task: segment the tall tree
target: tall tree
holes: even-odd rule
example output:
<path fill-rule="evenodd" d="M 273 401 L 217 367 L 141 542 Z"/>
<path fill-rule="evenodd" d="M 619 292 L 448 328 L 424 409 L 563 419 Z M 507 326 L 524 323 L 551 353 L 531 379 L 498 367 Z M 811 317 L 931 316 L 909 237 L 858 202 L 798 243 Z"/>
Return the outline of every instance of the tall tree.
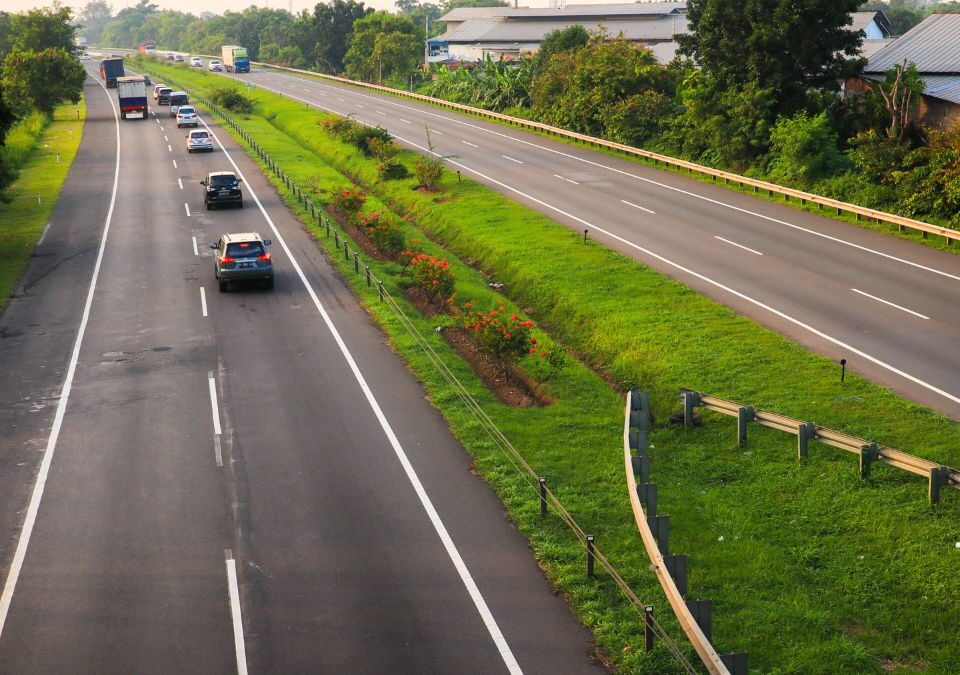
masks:
<path fill-rule="evenodd" d="M 350 45 L 356 20 L 363 18 L 373 11 L 355 0 L 334 0 L 330 4 L 318 3 L 315 7 L 311 17 L 308 33 L 310 43 L 309 50 L 304 52 L 306 57 L 314 61 L 319 69 L 326 72 L 338 74 L 344 71 L 344 59 Z"/>
<path fill-rule="evenodd" d="M 10 29 L 13 35 L 12 48 L 27 51 L 41 51 L 48 48 L 61 49 L 71 54 L 74 50 L 74 38 L 75 30 L 72 9 L 55 3 L 53 8 L 34 9 L 23 13 L 11 15 Z"/>
<path fill-rule="evenodd" d="M 859 0 L 691 0 L 688 4 L 688 17 L 691 34 L 677 36 L 681 53 L 693 58 L 708 76 L 722 88 L 739 88 L 748 84 L 771 92 L 775 102 L 773 114 L 790 114 L 805 107 L 810 90 L 836 90 L 842 77 L 855 73 L 862 64 L 857 57 L 863 36 L 850 30 L 851 13 L 858 9 Z"/>
<path fill-rule="evenodd" d="M 344 58 L 344 63 L 347 74 L 351 77 L 368 81 L 379 81 L 397 77 L 404 78 L 415 69 L 422 50 L 421 33 L 408 17 L 380 11 L 371 14 L 355 22 L 349 49 Z"/>
<path fill-rule="evenodd" d="M 71 54 L 62 48 L 48 48 L 38 52 L 14 50 L 5 57 L 0 74 L 4 95 L 9 97 L 8 101 L 21 101 L 25 104 L 46 114 L 51 114 L 56 105 L 67 100 L 74 102 L 79 100 L 86 74 L 85 70 Z"/>
<path fill-rule="evenodd" d="M 103 0 L 90 0 L 78 16 L 82 26 L 80 33 L 86 37 L 91 44 L 97 43 L 104 28 L 111 19 L 113 15 L 112 10 L 109 4 Z"/>

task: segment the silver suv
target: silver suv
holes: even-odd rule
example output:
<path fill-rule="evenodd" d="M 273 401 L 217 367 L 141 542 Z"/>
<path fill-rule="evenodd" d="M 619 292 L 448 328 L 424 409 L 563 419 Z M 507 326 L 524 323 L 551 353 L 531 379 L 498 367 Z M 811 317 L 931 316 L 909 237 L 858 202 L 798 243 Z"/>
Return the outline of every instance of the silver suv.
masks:
<path fill-rule="evenodd" d="M 223 234 L 216 244 L 211 244 L 211 248 L 215 250 L 215 274 L 221 292 L 226 292 L 230 281 L 263 281 L 267 289 L 273 289 L 274 279 L 271 255 L 267 248 L 271 243 L 270 239 L 263 240 L 257 232 Z"/>

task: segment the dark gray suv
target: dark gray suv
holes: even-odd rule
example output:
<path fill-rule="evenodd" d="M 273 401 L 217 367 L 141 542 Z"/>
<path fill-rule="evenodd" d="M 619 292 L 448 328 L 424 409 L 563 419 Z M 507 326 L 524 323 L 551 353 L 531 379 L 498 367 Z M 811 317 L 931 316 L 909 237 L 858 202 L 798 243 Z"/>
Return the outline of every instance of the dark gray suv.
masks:
<path fill-rule="evenodd" d="M 263 281 L 267 289 L 273 288 L 274 279 L 271 255 L 267 248 L 271 243 L 270 239 L 263 240 L 257 232 L 224 234 L 216 244 L 211 244 L 211 248 L 215 250 L 215 274 L 221 292 L 226 292 L 230 281 Z"/>
<path fill-rule="evenodd" d="M 211 172 L 201 183 L 204 187 L 203 201 L 207 210 L 211 209 L 213 205 L 224 204 L 235 204 L 242 209 L 242 195 L 240 187 L 240 181 L 233 172 Z"/>

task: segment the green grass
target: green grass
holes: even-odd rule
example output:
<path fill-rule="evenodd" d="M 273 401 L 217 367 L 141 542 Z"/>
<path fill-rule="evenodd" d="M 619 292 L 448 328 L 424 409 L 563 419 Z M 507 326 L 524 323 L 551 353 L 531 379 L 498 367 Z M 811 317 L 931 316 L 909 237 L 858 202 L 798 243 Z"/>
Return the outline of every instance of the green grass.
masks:
<path fill-rule="evenodd" d="M 85 104 L 82 98 L 79 103 L 59 106 L 50 121 L 37 112 L 26 118 L 11 130 L 3 149 L 4 157 L 20 170 L 18 178 L 4 193 L 9 202 L 0 202 L 0 237 L 5 242 L 0 252 L 0 312 L 3 309 L 24 270 L 55 205 L 80 143 L 85 117 Z"/>
<path fill-rule="evenodd" d="M 487 282 L 504 282 L 505 303 L 520 308 L 581 361 L 572 363 L 544 385 L 556 403 L 546 408 L 521 410 L 502 407 L 431 330 L 440 320 L 415 319 L 494 420 L 550 485 L 645 601 L 656 604 L 658 616 L 677 633 L 648 565 L 631 519 L 621 461 L 622 390 L 635 383 L 651 391 L 658 420 L 675 410 L 678 388 L 689 387 L 816 422 L 947 464 L 960 464 L 958 424 L 854 375 L 841 385 L 834 365 L 635 261 L 589 242 L 550 220 L 479 185 L 447 174 L 443 194 L 427 195 L 411 190 L 412 181 L 377 182 L 374 163 L 325 135 L 316 122 L 325 115 L 267 92 L 255 92 L 256 112 L 240 122 L 298 183 L 322 186 L 320 194 L 353 181 L 371 187 L 374 205 L 384 205 L 408 218 L 409 237 L 420 231 L 453 260 L 461 299 L 498 303 Z M 653 431 L 654 479 L 660 486 L 661 512 L 671 514 L 671 550 L 691 554 L 690 597 L 714 599 L 714 642 L 721 651 L 746 650 L 756 671 L 784 673 L 951 672 L 960 658 L 960 605 L 953 596 L 960 567 L 960 496 L 949 490 L 939 508 L 926 505 L 924 480 L 880 465 L 870 480 L 860 481 L 854 456 L 815 445 L 807 462 L 797 463 L 794 437 L 767 429 L 752 429 L 748 448 L 737 448 L 734 421 L 706 414 L 706 425 L 692 431 L 660 425 Z M 625 670 L 651 673 L 670 672 L 668 657 L 662 650 L 643 655 L 641 624 L 608 579 L 585 581 L 581 548 L 556 520 L 539 521 L 535 496 L 483 434 L 400 325 L 322 235 L 317 238 L 417 374 L 523 532 L 551 578 L 613 659 Z M 159 68 L 197 92 L 218 82 L 205 74 Z M 396 265 L 366 261 L 394 295 L 401 290 Z"/>

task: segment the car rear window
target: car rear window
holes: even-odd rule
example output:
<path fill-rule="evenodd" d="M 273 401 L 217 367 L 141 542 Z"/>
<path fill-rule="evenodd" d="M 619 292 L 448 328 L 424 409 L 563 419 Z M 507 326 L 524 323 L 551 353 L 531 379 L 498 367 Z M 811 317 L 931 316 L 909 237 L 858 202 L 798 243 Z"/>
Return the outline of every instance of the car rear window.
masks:
<path fill-rule="evenodd" d="M 208 138 L 208 132 L 204 131 L 194 131 L 190 133 L 191 138 L 198 139 Z"/>
<path fill-rule="evenodd" d="M 182 95 L 171 95 L 170 100 L 170 104 L 180 106 L 188 103 L 188 96 L 180 94 Z"/>
<path fill-rule="evenodd" d="M 254 241 L 255 242 L 249 242 L 231 243 L 227 245 L 227 256 L 237 258 L 255 257 L 264 253 L 262 243 Z"/>
<path fill-rule="evenodd" d="M 230 187 L 236 185 L 236 177 L 232 175 L 215 175 L 210 177 L 210 184 L 214 187 Z"/>
<path fill-rule="evenodd" d="M 178 109 L 178 113 L 186 115 L 187 114 L 194 114 L 195 110 L 191 107 L 187 106 L 182 106 Z"/>

